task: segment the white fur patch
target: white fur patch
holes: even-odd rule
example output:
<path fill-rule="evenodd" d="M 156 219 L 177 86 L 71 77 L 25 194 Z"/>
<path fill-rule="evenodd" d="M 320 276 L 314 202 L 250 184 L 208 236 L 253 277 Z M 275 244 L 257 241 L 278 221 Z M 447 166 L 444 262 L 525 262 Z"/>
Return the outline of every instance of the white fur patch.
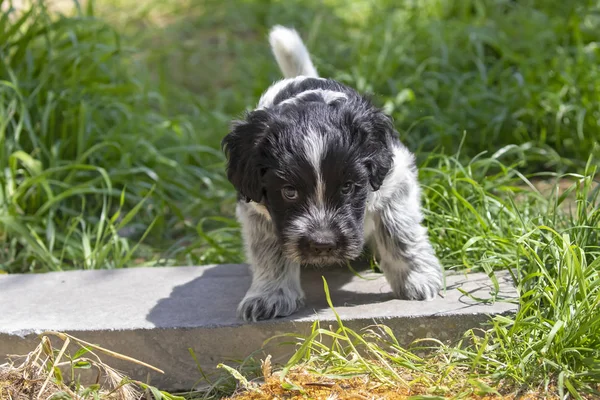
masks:
<path fill-rule="evenodd" d="M 378 191 L 371 192 L 367 200 L 367 212 L 373 212 L 380 208 L 382 204 L 396 193 L 401 185 L 411 184 L 417 182 L 416 177 L 411 177 L 413 173 L 410 166 L 413 164 L 414 156 L 408 149 L 403 146 L 396 146 L 393 150 L 393 164 L 392 168 L 384 180 Z M 419 191 L 418 186 L 410 190 Z"/>
<path fill-rule="evenodd" d="M 341 92 L 334 91 L 330 90 L 318 89 L 311 89 L 313 90 L 308 90 L 300 93 L 293 97 L 287 99 L 278 104 L 292 104 L 296 102 L 296 100 L 301 99 L 307 95 L 313 94 L 317 94 L 323 97 L 324 101 L 329 104 L 337 100 L 343 99 L 345 100 L 347 99 L 347 95 Z"/>
<path fill-rule="evenodd" d="M 266 207 L 262 204 L 251 201 L 249 204 L 257 213 L 263 216 L 268 220 L 271 221 L 271 217 L 269 212 Z"/>
<path fill-rule="evenodd" d="M 257 108 L 260 109 L 271 107 L 275 98 L 280 91 L 290 84 L 300 82 L 308 78 L 307 76 L 298 76 L 293 78 L 288 78 L 280 80 L 271 85 L 262 95 L 259 100 Z M 324 79 L 322 78 L 315 78 L 318 79 Z"/>
<path fill-rule="evenodd" d="M 257 108 L 259 109 L 263 108 L 272 107 L 274 99 L 280 91 L 284 89 L 288 85 L 295 82 L 301 82 L 308 77 L 302 76 L 298 76 L 298 77 L 282 79 L 272 84 L 261 96 L 259 100 Z"/>
<path fill-rule="evenodd" d="M 312 166 L 316 175 L 316 189 L 315 196 L 316 204 L 320 207 L 324 207 L 325 203 L 325 184 L 321 168 L 321 162 L 324 156 L 325 148 L 324 137 L 314 130 L 308 130 L 304 139 L 304 153 Z"/>

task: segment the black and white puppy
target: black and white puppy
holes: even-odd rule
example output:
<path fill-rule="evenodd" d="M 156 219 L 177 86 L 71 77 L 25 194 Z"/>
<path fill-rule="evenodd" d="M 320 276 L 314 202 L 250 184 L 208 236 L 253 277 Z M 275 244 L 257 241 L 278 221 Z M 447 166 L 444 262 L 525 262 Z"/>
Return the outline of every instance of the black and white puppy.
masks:
<path fill-rule="evenodd" d="M 271 31 L 269 38 L 274 55 L 286 79 L 276 82 L 262 96 L 256 109 L 246 115 L 244 120 L 234 122 L 231 132 L 223 139 L 223 147 L 228 157 L 227 176 L 238 192 L 237 216 L 241 223 L 247 256 L 253 277 L 251 286 L 238 308 L 240 318 L 254 321 L 293 314 L 303 304 L 304 296 L 300 281 L 301 266 L 307 264 L 328 265 L 354 259 L 360 255 L 365 243 L 369 244 L 396 296 L 403 299 L 429 300 L 435 297 L 442 285 L 442 272 L 422 222 L 419 186 L 414 156 L 399 140 L 391 119 L 354 90 L 334 80 L 320 78 L 301 39 L 295 30 L 276 25 Z"/>

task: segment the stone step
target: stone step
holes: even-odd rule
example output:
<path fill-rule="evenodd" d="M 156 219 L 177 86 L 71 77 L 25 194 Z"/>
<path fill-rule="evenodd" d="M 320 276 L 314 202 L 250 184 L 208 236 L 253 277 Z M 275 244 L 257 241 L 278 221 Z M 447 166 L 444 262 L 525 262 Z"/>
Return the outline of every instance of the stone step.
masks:
<path fill-rule="evenodd" d="M 172 267 L 60 272 L 32 275 L 0 275 L 0 364 L 5 361 L 4 354 L 28 354 L 37 344 L 42 331 L 60 331 L 150 364 L 165 371 L 163 375 L 141 366 L 105 356 L 104 361 L 135 379 L 147 380 L 163 389 L 189 391 L 201 376 L 188 348 L 193 349 L 203 370 L 210 373 L 218 364 L 240 360 L 260 349 L 264 341 L 276 335 L 286 333 L 307 334 L 317 318 L 325 328 L 335 322 L 334 312 L 327 306 L 322 277 L 326 277 L 335 309 L 348 326 L 357 329 L 383 322 L 392 329 L 401 343 L 408 344 L 418 338 L 432 337 L 445 341 L 457 340 L 467 329 L 478 327 L 493 315 L 514 313 L 517 309 L 515 302 L 499 301 L 489 304 L 474 301 L 462 293 L 459 288 L 477 298 L 489 298 L 493 287 L 487 275 L 480 273 L 447 275 L 446 289 L 437 299 L 427 302 L 395 300 L 383 275 L 367 271 L 358 276 L 346 268 L 310 269 L 303 271 L 303 287 L 307 296 L 307 306 L 291 317 L 249 324 L 236 319 L 235 309 L 251 283 L 247 265 L 213 265 L 200 267 Z M 501 298 L 514 300 L 517 296 L 509 273 L 497 273 Z M 274 342 L 258 354 L 271 353 L 275 361 L 285 362 L 295 349 L 291 346 L 279 346 Z"/>

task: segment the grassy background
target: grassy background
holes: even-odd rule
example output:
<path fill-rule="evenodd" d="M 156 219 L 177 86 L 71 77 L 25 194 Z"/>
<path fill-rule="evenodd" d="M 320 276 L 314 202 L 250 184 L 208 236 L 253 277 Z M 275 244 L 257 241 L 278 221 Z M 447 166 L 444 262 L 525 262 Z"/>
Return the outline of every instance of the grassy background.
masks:
<path fill-rule="evenodd" d="M 155 1 L 106 0 L 101 4 L 85 3 L 65 16 L 38 3 L 25 11 L 4 13 L 0 18 L 0 273 L 241 261 L 241 241 L 233 213 L 235 196 L 223 173 L 224 160 L 218 146 L 232 119 L 254 104 L 263 90 L 280 76 L 265 39 L 269 26 L 278 23 L 296 26 L 305 38 L 320 72 L 372 94 L 376 102 L 393 115 L 403 140 L 418 155 L 427 222 L 435 248 L 447 271 L 513 269 L 521 297 L 518 316 L 496 319 L 482 337 L 455 348 L 443 348 L 435 365 L 397 354 L 393 346 L 372 354 L 395 355 L 391 365 L 411 365 L 434 380 L 446 379 L 455 368 L 519 387 L 539 386 L 577 394 L 600 390 L 600 286 L 598 189 L 593 182 L 600 154 L 600 7 L 596 1 L 418 0 L 404 2 L 331 0 Z M 561 178 L 568 192 L 539 192 L 532 181 Z M 302 359 L 327 371 L 332 349 L 315 359 Z M 350 367 L 372 373 L 377 369 L 367 361 Z"/>

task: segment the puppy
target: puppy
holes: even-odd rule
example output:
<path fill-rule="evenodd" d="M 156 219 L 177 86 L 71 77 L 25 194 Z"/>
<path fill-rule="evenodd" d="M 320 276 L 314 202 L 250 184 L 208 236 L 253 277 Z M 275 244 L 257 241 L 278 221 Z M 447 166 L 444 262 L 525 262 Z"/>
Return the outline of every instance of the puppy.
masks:
<path fill-rule="evenodd" d="M 291 315 L 303 305 L 304 296 L 300 281 L 301 266 L 308 264 L 325 265 L 345 262 L 359 257 L 366 243 L 370 246 L 396 296 L 407 300 L 429 300 L 435 297 L 442 284 L 441 268 L 422 224 L 420 193 L 414 156 L 400 141 L 390 118 L 353 89 L 333 80 L 319 77 L 306 48 L 295 30 L 275 25 L 268 37 L 275 57 L 286 79 L 274 83 L 260 98 L 257 108 L 232 125 L 231 132 L 221 141 L 227 158 L 227 176 L 239 194 L 236 213 L 241 225 L 248 261 L 251 266 L 252 285 L 238 307 L 238 315 L 246 321 L 255 321 Z"/>

